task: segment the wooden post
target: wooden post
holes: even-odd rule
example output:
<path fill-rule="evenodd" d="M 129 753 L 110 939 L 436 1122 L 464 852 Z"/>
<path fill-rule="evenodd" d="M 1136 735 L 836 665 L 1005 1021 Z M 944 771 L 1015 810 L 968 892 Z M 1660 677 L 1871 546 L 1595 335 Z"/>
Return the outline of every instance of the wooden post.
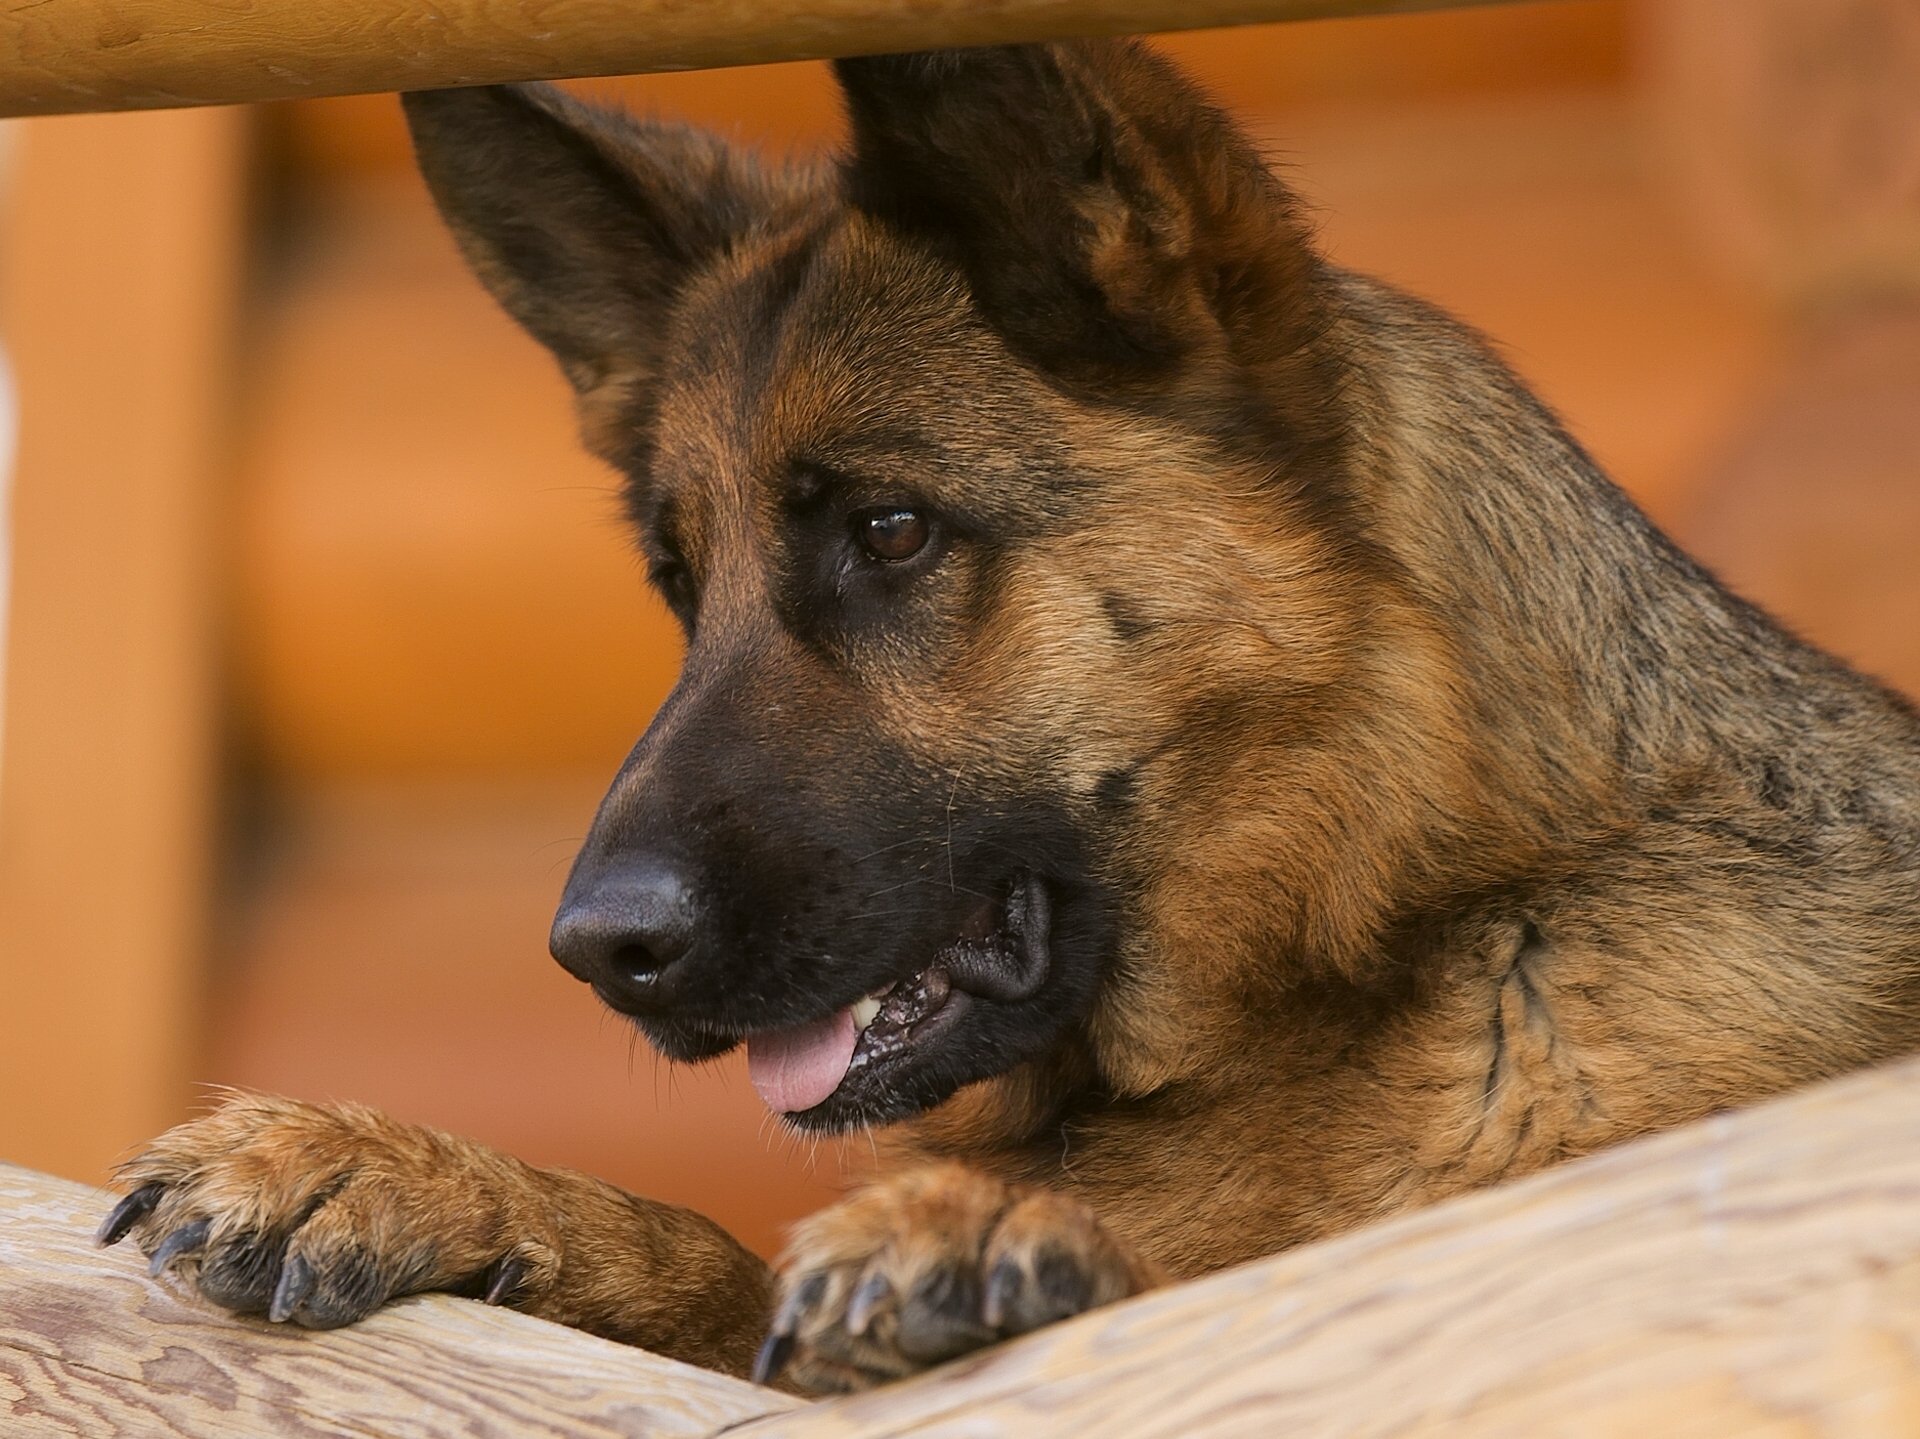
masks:
<path fill-rule="evenodd" d="M 959 45 L 1410 11 L 1493 0 L 995 0 L 562 0 L 63 0 L 0 9 L 0 114 L 38 114 L 272 100 L 505 81 L 684 69 Z"/>
<path fill-rule="evenodd" d="M 0 1155 L 64 1174 L 98 1178 L 121 1151 L 182 1116 L 202 966 L 216 719 L 211 604 L 222 402 L 240 272 L 242 112 L 48 119 L 17 126 L 7 205 L 0 212 L 0 312 L 19 393 L 20 442 L 12 506 L 12 575 L 0 779 Z"/>
<path fill-rule="evenodd" d="M 874 1393 L 811 1405 L 500 1311 L 441 1297 L 406 1301 L 351 1329 L 317 1334 L 225 1317 L 148 1279 L 137 1254 L 90 1245 L 107 1196 L 0 1168 L 0 1411 L 10 1436 L 110 1432 L 206 1439 L 273 1433 L 553 1436 L 728 1434 L 729 1439 L 860 1439 L 912 1435 L 1177 1439 L 1216 1435 L 1441 1435 L 1464 1439 L 1830 1435 L 1880 1439 L 1920 1432 L 1920 1059 L 1723 1116 L 1326 1242 L 1112 1307 Z"/>

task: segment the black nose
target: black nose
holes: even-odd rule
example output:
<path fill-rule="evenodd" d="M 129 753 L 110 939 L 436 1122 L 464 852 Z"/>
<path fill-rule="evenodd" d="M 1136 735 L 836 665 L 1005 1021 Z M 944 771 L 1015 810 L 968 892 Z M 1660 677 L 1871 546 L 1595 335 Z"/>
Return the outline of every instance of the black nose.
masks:
<path fill-rule="evenodd" d="M 593 985 L 603 1000 L 617 1008 L 638 1010 L 657 1006 L 669 998 L 671 971 L 693 946 L 701 919 L 690 879 L 680 867 L 665 859 L 650 857 L 620 863 L 570 881 L 550 934 L 550 950 L 555 959 L 574 976 Z"/>

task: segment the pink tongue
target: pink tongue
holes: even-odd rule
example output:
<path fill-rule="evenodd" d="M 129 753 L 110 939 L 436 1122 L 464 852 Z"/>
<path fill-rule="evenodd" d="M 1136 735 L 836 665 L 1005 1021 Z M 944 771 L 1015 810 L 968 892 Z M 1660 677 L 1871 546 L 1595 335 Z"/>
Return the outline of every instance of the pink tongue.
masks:
<path fill-rule="evenodd" d="M 779 1113 L 794 1113 L 812 1108 L 833 1094 L 848 1069 L 858 1037 L 850 1007 L 819 1021 L 787 1029 L 750 1035 L 747 1042 L 750 1081 L 769 1108 Z"/>

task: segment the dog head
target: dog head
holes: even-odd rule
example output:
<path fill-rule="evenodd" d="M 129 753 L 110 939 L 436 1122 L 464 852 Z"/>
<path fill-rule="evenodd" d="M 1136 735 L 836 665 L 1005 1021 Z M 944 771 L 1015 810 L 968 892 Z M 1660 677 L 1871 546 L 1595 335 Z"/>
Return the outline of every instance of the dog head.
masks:
<path fill-rule="evenodd" d="M 797 1123 L 822 1129 L 895 1119 L 1071 1050 L 1118 1092 L 1143 1092 L 1189 1071 L 1197 1034 L 1219 1036 L 1281 953 L 1332 955 L 1370 898 L 1367 875 L 1332 882 L 1356 790 L 1339 718 L 1379 671 L 1357 638 L 1381 627 L 1388 570 L 1355 514 L 1347 375 L 1336 356 L 1334 280 L 1310 250 L 1293 202 L 1228 122 L 1153 54 L 1129 43 L 1089 43 L 841 61 L 852 139 L 837 167 L 764 168 L 707 135 L 587 108 L 548 88 L 494 88 L 407 97 L 420 165 L 466 256 L 505 307 L 556 355 L 575 389 L 586 443 L 621 471 L 651 576 L 688 635 L 682 677 L 612 784 L 574 869 L 553 934 L 554 954 L 673 1058 L 696 1060 L 747 1042 L 760 1092 Z"/>

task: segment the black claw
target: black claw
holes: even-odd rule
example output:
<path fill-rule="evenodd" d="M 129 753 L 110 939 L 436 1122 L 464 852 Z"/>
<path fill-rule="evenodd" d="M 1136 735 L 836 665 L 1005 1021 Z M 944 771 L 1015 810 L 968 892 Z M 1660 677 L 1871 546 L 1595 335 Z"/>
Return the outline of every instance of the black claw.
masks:
<path fill-rule="evenodd" d="M 168 1235 L 151 1254 L 149 1266 L 150 1275 L 157 1277 L 166 1271 L 180 1257 L 197 1251 L 205 1245 L 211 1229 L 211 1220 L 204 1218 L 190 1222 Z"/>
<path fill-rule="evenodd" d="M 847 1332 L 856 1337 L 866 1333 L 879 1306 L 893 1294 L 893 1286 L 884 1274 L 875 1273 L 861 1283 L 848 1302 L 844 1322 Z"/>
<path fill-rule="evenodd" d="M 485 1291 L 484 1302 L 490 1305 L 503 1305 L 512 1299 L 526 1275 L 528 1266 L 524 1257 L 516 1253 L 509 1253 L 494 1265 Z"/>
<path fill-rule="evenodd" d="M 987 1325 L 997 1330 L 1002 1329 L 1023 1284 L 1024 1274 L 1019 1265 L 1011 1259 L 1001 1259 L 988 1275 L 983 1302 L 983 1317 Z"/>
<path fill-rule="evenodd" d="M 119 1201 L 97 1231 L 95 1238 L 98 1245 L 111 1246 L 123 1239 L 133 1226 L 150 1214 L 164 1195 L 165 1187 L 159 1180 L 140 1185 Z"/>
<path fill-rule="evenodd" d="M 756 1355 L 752 1373 L 752 1382 L 762 1385 L 769 1384 L 783 1372 L 791 1358 L 795 1347 L 795 1336 L 792 1332 L 776 1331 L 769 1334 Z"/>
<path fill-rule="evenodd" d="M 778 1377 L 786 1367 L 796 1347 L 795 1337 L 803 1314 L 817 1307 L 826 1294 L 831 1276 L 823 1272 L 810 1275 L 791 1291 L 779 1307 L 772 1322 L 770 1332 L 757 1354 L 752 1372 L 753 1382 L 764 1385 Z"/>
<path fill-rule="evenodd" d="M 802 1314 L 817 1307 L 826 1294 L 830 1276 L 823 1272 L 811 1275 L 790 1292 L 777 1311 L 771 1328 L 777 1332 L 792 1332 L 797 1329 Z"/>
<path fill-rule="evenodd" d="M 312 1267 L 301 1255 L 288 1256 L 284 1261 L 267 1310 L 267 1318 L 274 1323 L 284 1323 L 312 1294 L 316 1284 L 316 1277 Z"/>

